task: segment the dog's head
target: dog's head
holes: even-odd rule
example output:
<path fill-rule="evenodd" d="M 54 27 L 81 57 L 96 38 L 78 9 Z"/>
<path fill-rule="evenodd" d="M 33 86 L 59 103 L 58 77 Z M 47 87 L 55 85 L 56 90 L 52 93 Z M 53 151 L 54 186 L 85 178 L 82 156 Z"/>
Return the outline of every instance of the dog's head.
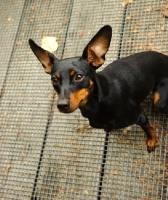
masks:
<path fill-rule="evenodd" d="M 57 106 L 60 112 L 69 113 L 86 104 L 89 94 L 93 86 L 93 74 L 97 68 L 98 68 L 104 63 L 105 59 L 105 55 L 109 48 L 112 34 L 112 30 L 110 26 L 106 25 L 100 29 L 97 33 L 91 40 L 85 48 L 81 57 L 77 57 L 60 60 L 53 54 L 43 49 L 37 45 L 34 41 L 30 39 L 29 42 L 31 48 L 33 52 L 41 63 L 44 68 L 45 72 L 51 75 L 51 81 L 53 85 L 55 91 L 57 92 L 58 96 Z"/>

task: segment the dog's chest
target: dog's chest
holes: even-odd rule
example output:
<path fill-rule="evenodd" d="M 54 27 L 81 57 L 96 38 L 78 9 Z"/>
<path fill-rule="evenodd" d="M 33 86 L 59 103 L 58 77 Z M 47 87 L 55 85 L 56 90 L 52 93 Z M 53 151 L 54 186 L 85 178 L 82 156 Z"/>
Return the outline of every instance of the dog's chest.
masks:
<path fill-rule="evenodd" d="M 131 106 L 132 105 L 125 107 L 127 106 L 122 106 L 122 104 L 120 104 L 120 106 L 104 104 L 103 105 L 99 104 L 97 105 L 93 106 L 86 106 L 85 108 L 81 109 L 81 112 L 84 117 L 88 118 L 89 121 L 91 126 L 95 128 L 104 128 L 105 126 L 109 126 L 114 129 L 120 128 L 124 128 L 125 127 L 133 124 L 136 123 L 138 117 L 140 112 L 140 110 Z"/>

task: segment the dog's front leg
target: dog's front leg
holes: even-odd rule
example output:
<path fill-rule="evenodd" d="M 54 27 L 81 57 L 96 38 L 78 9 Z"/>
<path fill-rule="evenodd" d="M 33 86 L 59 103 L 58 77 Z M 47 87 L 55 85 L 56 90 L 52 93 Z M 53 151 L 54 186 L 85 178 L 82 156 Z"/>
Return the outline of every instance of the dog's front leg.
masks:
<path fill-rule="evenodd" d="M 147 146 L 147 149 L 149 153 L 152 151 L 156 150 L 155 149 L 159 144 L 159 139 L 156 135 L 156 134 L 153 129 L 150 125 L 146 115 L 145 114 L 143 110 L 140 115 L 136 124 L 137 124 L 145 131 L 147 138 L 146 142 Z"/>

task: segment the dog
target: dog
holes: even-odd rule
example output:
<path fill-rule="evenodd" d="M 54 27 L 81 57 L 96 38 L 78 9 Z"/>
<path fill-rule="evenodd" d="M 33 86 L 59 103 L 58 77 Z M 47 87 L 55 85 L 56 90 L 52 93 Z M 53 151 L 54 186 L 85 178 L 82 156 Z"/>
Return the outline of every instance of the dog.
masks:
<path fill-rule="evenodd" d="M 98 128 L 103 129 L 108 132 L 114 129 L 120 129 L 135 124 L 139 125 L 145 131 L 147 138 L 146 142 L 148 152 L 154 151 L 159 144 L 159 139 L 156 135 L 145 114 L 141 105 L 149 93 L 153 90 L 154 98 L 154 106 L 160 111 L 165 114 L 168 114 L 168 57 L 160 53 L 152 51 L 140 52 L 115 61 L 108 65 L 101 71 L 96 73 L 96 70 L 105 62 L 105 55 L 109 48 L 112 35 L 112 28 L 108 24 L 102 27 L 90 41 L 84 49 L 82 56 L 63 59 L 64 60 L 59 60 L 54 54 L 43 49 L 39 46 L 31 39 L 29 39 L 29 45 L 33 52 L 44 68 L 45 72 L 51 75 L 51 82 L 58 96 L 57 106 L 59 111 L 63 113 L 70 113 L 79 108 L 84 117 L 88 118 L 90 125 L 94 128 Z"/>

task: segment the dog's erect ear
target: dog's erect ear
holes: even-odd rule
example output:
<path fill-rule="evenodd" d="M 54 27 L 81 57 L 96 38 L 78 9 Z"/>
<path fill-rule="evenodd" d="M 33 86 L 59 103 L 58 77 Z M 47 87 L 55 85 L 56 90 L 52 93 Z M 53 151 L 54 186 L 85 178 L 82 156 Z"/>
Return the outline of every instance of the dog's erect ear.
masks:
<path fill-rule="evenodd" d="M 93 65 L 93 66 L 97 68 L 101 66 L 104 63 L 105 59 L 105 55 L 109 48 L 111 40 L 112 34 L 112 29 L 109 25 L 105 25 L 107 26 L 102 27 L 97 33 L 91 40 L 85 48 L 82 56 L 88 63 Z"/>
<path fill-rule="evenodd" d="M 45 50 L 39 46 L 31 39 L 29 39 L 29 43 L 30 47 L 35 55 L 41 63 L 44 68 L 44 71 L 49 74 L 50 74 L 54 65 L 54 59 L 56 59 L 56 57 L 54 56 L 55 55 Z"/>

